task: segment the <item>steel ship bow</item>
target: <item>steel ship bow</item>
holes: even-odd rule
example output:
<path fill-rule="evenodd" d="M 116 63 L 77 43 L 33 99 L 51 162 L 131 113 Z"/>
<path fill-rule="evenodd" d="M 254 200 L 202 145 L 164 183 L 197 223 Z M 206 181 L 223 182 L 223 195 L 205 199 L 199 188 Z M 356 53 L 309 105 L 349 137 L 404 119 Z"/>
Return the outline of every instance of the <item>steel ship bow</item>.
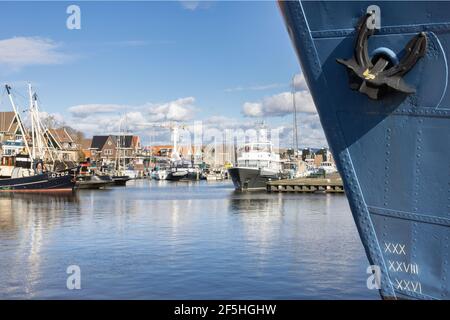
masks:
<path fill-rule="evenodd" d="M 449 299 L 450 281 L 449 273 L 450 201 L 450 92 L 448 88 L 448 66 L 450 43 L 450 2 L 416 2 L 394 1 L 376 2 L 354 1 L 279 1 L 280 8 L 318 112 L 329 144 L 344 182 L 345 189 L 357 228 L 373 271 L 380 276 L 379 289 L 383 298 Z"/>

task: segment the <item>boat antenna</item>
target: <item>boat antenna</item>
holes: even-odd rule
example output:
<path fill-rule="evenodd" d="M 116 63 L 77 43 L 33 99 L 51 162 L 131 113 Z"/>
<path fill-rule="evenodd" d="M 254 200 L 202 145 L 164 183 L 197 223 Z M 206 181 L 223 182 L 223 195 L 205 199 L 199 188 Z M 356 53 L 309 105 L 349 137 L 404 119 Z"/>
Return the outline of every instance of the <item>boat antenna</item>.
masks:
<path fill-rule="evenodd" d="M 293 107 L 293 141 L 294 155 L 295 157 L 297 153 L 298 154 L 299 147 L 298 142 L 298 132 L 297 117 L 296 98 L 296 92 L 295 81 L 296 75 L 294 75 L 292 79 L 292 87 Z"/>

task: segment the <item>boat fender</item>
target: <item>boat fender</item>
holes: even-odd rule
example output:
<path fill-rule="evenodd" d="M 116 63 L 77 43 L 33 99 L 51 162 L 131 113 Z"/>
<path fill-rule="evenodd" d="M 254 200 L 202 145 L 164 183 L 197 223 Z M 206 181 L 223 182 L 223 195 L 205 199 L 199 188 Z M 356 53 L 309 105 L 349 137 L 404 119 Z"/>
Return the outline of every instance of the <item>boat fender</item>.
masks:
<path fill-rule="evenodd" d="M 402 77 L 414 67 L 418 60 L 425 55 L 427 44 L 427 38 L 424 32 L 421 32 L 412 38 L 407 44 L 404 49 L 405 55 L 397 62 L 395 54 L 388 48 L 384 48 L 375 51 L 373 58 L 370 58 L 368 52 L 368 38 L 375 33 L 375 28 L 369 28 L 368 19 L 371 19 L 373 13 L 366 13 L 360 20 L 356 28 L 357 36 L 354 52 L 354 56 L 350 60 L 337 59 L 337 62 L 347 67 L 349 79 L 350 88 L 365 94 L 370 98 L 376 100 L 381 98 L 390 91 L 399 92 L 406 94 L 411 94 L 416 92 L 414 88 L 405 83 Z"/>

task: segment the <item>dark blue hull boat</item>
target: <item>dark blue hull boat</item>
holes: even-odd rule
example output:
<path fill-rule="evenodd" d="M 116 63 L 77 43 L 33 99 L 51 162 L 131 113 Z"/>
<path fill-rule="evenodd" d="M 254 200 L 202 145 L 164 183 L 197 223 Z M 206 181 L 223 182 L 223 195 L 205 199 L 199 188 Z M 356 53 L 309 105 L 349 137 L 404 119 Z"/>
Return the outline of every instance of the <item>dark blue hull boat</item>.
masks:
<path fill-rule="evenodd" d="M 450 55 L 450 2 L 387 1 L 383 2 L 343 1 L 284 1 L 279 4 L 322 123 L 329 144 L 344 182 L 345 189 L 360 236 L 375 276 L 372 288 L 379 289 L 383 298 L 450 299 L 450 293 L 450 98 L 448 66 Z"/>
<path fill-rule="evenodd" d="M 27 177 L 6 179 L 0 179 L 0 192 L 61 192 L 72 191 L 75 185 L 75 181 L 73 177 L 68 170 L 63 172 L 51 173 L 47 173 L 39 174 Z"/>

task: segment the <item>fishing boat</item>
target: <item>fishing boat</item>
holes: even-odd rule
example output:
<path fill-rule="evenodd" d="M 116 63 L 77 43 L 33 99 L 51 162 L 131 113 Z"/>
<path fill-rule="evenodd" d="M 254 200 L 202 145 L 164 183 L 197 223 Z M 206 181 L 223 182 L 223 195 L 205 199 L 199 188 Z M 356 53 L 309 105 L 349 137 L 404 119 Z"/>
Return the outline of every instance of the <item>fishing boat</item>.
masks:
<path fill-rule="evenodd" d="M 33 163 L 27 155 L 18 155 L 15 160 L 15 165 L 10 178 L 0 179 L 0 192 L 64 192 L 73 190 L 75 183 L 74 178 L 70 170 L 67 170 L 59 172 L 47 172 L 41 161 Z"/>
<path fill-rule="evenodd" d="M 450 93 L 448 89 L 450 48 L 450 2 L 430 1 L 415 2 L 393 1 L 279 1 L 279 5 L 315 104 L 331 150 L 342 179 L 356 225 L 370 264 L 367 269 L 369 289 L 378 289 L 382 297 L 388 299 L 450 299 L 449 257 L 450 231 L 450 176 L 449 172 L 450 144 Z"/>
<path fill-rule="evenodd" d="M 7 140 L 1 143 L 1 150 L 0 173 L 0 178 L 11 178 L 12 172 L 14 168 L 15 164 L 15 158 L 17 154 L 24 150 L 25 146 L 24 141 L 20 140 Z"/>
<path fill-rule="evenodd" d="M 5 159 L 2 159 L 2 163 L 8 163 L 12 168 L 10 177 L 0 179 L 0 192 L 53 192 L 72 191 L 74 187 L 75 183 L 74 177 L 71 170 L 66 170 L 55 172 L 47 169 L 43 159 L 35 156 L 34 150 L 35 144 L 31 150 L 27 140 L 27 131 L 26 131 L 19 113 L 11 94 L 11 86 L 5 85 L 6 92 L 10 100 L 19 129 L 22 136 L 23 145 L 23 150 L 17 154 L 8 154 L 4 155 Z M 34 141 L 35 132 L 33 131 L 30 133 Z M 32 96 L 30 85 L 30 97 Z M 33 103 L 32 98 L 29 103 Z M 16 143 L 14 145 L 22 145 Z"/>

